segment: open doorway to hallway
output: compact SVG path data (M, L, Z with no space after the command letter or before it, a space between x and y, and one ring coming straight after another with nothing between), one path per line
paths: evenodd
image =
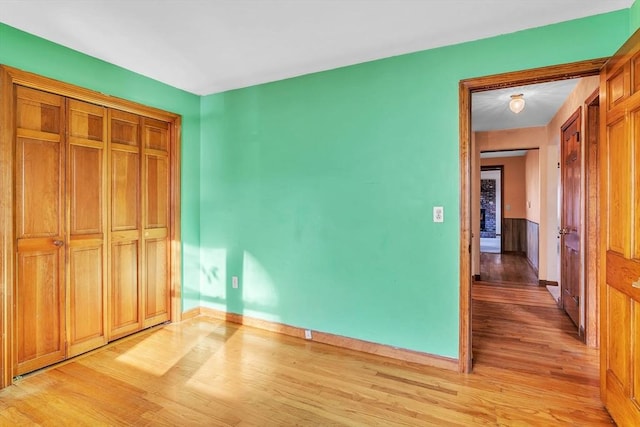
M488 76L462 80L459 85L460 149L460 182L461 188L460 211L460 332L459 368L462 372L472 371L472 346L473 342L472 323L472 295L473 279L479 270L479 243L476 251L476 243L479 233L479 221L473 209L475 188L472 183L479 179L479 146L492 132L487 130L485 135L479 135L478 131L472 128L472 96L479 93L501 89L512 89L520 86L578 78L597 79L606 59L598 59ZM585 312L586 340L590 345L594 345L588 337L598 337L598 296L596 292L596 283L590 279L595 276L591 265L587 263L581 274L581 291L587 296L580 301L588 300ZM581 199L581 207L591 218L591 211L598 206L598 199L590 197ZM539 238L544 237L549 244L549 231L554 234L556 254L559 246L558 230L548 228L539 232ZM594 92L584 98L577 96L571 97L572 108L575 112L575 105L590 105L587 98ZM596 161L596 166L588 168L583 180L590 183L591 177L597 177L599 168ZM543 141L549 141L555 134L559 144L560 132L549 133L545 131L541 136ZM539 152L540 157L548 166L549 148ZM506 110L509 102L508 98L500 105L495 102L496 108ZM588 220L586 227L589 231L582 236L590 236L597 228L592 228ZM546 201L558 199L557 194L541 198ZM541 179L549 179L545 171L541 172ZM544 259L540 256L541 271ZM595 304L591 303L591 298L595 298ZM541 188L547 187L541 181ZM504 138L512 142L514 138ZM559 163L556 159L556 172ZM544 276L540 270L541 280ZM508 130L502 133L508 134Z
M598 86L597 68L591 63L576 63L574 73L567 73L567 66L561 66L476 79L461 82L461 153L468 151L468 167L468 188L463 184L463 194L468 194L470 204L462 200L462 235L461 250L468 241L470 257L461 256L461 276L465 273L464 263L469 262L471 277L479 279L481 255L479 238L480 234L480 153L484 151L500 151L518 148L536 151L539 177L538 188L539 195L538 216L532 215L536 201L526 196L526 252L534 255L527 258L537 267L540 285L557 285L561 277L560 249L563 238L561 234L559 177L561 172L560 157L560 127L577 108L583 108L588 98ZM531 88L530 94L523 94L528 101L525 110L531 106L536 106L532 93L541 87L543 91L552 87L559 81L569 87L560 103L542 124L529 123L522 119L516 126L480 129L476 127L476 107L481 104L474 96L493 93L499 95L491 101L494 105L492 113L501 108L503 117L509 114L509 91L515 90L521 94ZM470 324L471 316L470 308L465 319L465 308L470 306L472 283L466 284L466 280L461 277L461 307L463 311L461 325ZM472 362L464 356L470 356L472 333L465 334L464 327L461 336L461 365ZM596 291L593 284L585 282L586 270L582 266L579 277L581 298ZM593 307L580 318L580 328L586 319L597 320L597 311ZM580 197L579 210L584 213L594 202ZM525 116L511 113L511 125ZM585 190L585 177L580 178L581 195ZM465 234L464 224L468 221L470 225L469 234ZM504 98L501 107L496 107L500 95ZM596 328L589 323L592 334L597 334ZM538 250L531 250L531 244L538 246ZM544 82L549 87L542 87L540 82ZM551 93L542 98L549 100ZM581 311L586 306L581 303ZM469 103L466 107L464 99Z

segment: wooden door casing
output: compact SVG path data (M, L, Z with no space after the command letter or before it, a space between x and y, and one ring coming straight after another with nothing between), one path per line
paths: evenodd
M65 218L64 195L65 145L64 141L65 119L64 97L22 87L17 87L15 104L16 118L16 158L15 162L16 226L17 251L16 264L14 331L16 341L14 358L13 375L19 375L62 360L66 357L65 338L65 291L64 287L65 269Z
M601 265L600 275L601 315L601 395L604 403L618 425L640 425L640 309L640 31L636 33L608 62L601 73L600 99L601 145L600 149L601 167L600 251Z
M561 126L561 187L562 191L561 228L561 305L578 328L580 327L580 272L581 262L580 237L581 215L581 148L580 144L581 118L581 107Z

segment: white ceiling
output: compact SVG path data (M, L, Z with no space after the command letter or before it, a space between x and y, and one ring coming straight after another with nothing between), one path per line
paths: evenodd
M406 53L477 39L630 7L634 0L326 0L0 0L0 21L12 26L195 94L209 94Z
M580 79L570 79L558 81L481 92L472 93L472 131L482 131L530 127L547 125L574 89ZM525 109L516 115L509 108L509 103L512 94L522 94L525 101Z

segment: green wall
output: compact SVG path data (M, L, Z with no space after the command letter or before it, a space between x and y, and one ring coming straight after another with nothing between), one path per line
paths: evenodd
M199 305L199 292L198 288L199 268L197 261L199 249L199 202L200 98L195 95L182 91L132 72L66 48L0 23L0 63L112 95L159 108L182 115L182 163L189 166L182 168L182 233L184 250L183 273L183 308L188 309Z
M630 12L626 10L478 41L405 55L229 92L202 97L201 172L201 292L203 305L302 327L455 358L458 354L459 290L459 241L458 84L461 79L612 55L629 34ZM445 206L445 223L432 223L432 206ZM233 289L230 279L235 275L240 278L240 289Z
M183 309L202 305L308 328L456 358L458 353L459 246L458 83L461 79L611 55L640 23L638 2L631 9L444 48L435 49L204 97L198 97L20 31L0 23L0 63L181 114L183 118L182 169ZM445 207L445 223L433 224L431 209L436 205ZM239 276L240 288L233 289L231 276Z
M630 29L630 35L640 28L640 1L635 0L629 11Z

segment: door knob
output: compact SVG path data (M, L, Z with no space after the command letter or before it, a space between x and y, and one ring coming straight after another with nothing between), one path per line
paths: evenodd
M562 228L559 230L559 234L561 235L564 235L569 234L569 228Z
M53 242L54 246L58 247L62 247L64 244L65 243L61 240L54 240Z

